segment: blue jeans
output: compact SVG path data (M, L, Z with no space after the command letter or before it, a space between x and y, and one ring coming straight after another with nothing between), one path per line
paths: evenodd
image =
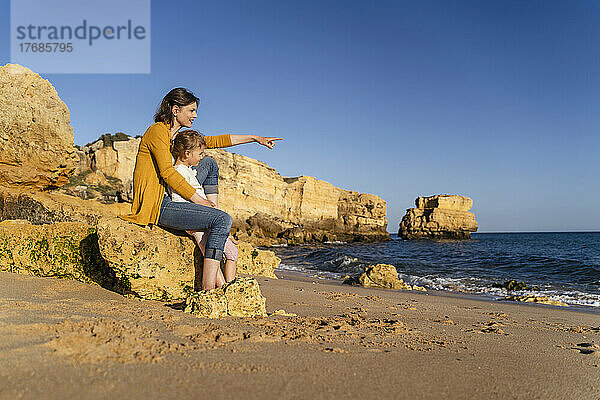
M213 158L204 156L199 162L198 166L192 166L192 169L196 171L196 177L201 186L203 186L205 194L218 194L218 188L219 168L217 162Z
M157 225L178 230L209 230L206 246L205 257L221 261L223 254L223 250L231 229L232 219L230 215L221 210L189 202L173 202L169 196L165 193L160 209L159 217ZM213 158L205 157L201 161L198 167L193 167L203 180L198 179L200 184L204 186L205 193L209 194L218 192L218 167Z

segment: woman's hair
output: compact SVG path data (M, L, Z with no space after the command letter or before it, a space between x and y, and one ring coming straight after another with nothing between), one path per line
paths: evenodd
M184 88L174 88L164 97L154 116L154 122L163 122L169 124L173 121L172 107L176 105L182 107L194 103L198 103L199 99L190 91Z
M192 130L185 130L176 134L171 146L171 152L174 158L176 159L185 157L185 152L190 151L196 148L201 147L207 147L203 136L198 131Z

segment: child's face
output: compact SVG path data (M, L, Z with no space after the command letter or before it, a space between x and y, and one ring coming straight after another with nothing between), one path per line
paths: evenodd
M182 161L189 166L196 166L203 157L203 153L205 149L203 146L201 146L189 151L186 151L186 158Z

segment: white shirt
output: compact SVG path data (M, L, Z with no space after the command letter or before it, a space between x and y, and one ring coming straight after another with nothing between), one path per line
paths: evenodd
M184 178L190 185L196 189L196 193L202 197L206 199L205 193L204 192L196 177L196 172L192 168L187 166L183 164L179 164L174 166L174 167ZM176 192L169 186L167 186L167 190L173 201L178 202L190 202L181 196Z

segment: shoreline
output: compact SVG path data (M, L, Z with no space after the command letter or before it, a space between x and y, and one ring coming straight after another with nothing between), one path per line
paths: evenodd
M580 305L557 306L553 305L536 303L521 302L497 299L492 295L481 293L473 293L445 290L429 289L428 287L427 292L384 289L374 289L377 290L385 290L391 292L411 292L417 294L455 298L459 299L495 303L502 303L531 306L532 307L546 307L554 309L559 309L576 312L587 313L594 315L600 315L600 308L596 307ZM296 280L306 282L314 281L316 284L323 283L326 285L346 287L362 287L360 286L343 284L341 280L331 278L324 276L316 278L308 275L300 271L275 269L275 275L284 279L293 281ZM316 274L321 271L315 270Z
M119 397L171 398L192 399L200 395L216 398L334 398L338 399L371 398L461 399L484 395L491 399L572 398L594 398L600 390L600 326L596 315L566 308L544 307L523 303L490 302L461 295L365 288L278 272L279 279L257 277L270 314L283 309L287 314L256 318L201 319L160 302L127 298L101 288L75 281L0 273L0 399L27 398L61 399L66 398L101 399Z

